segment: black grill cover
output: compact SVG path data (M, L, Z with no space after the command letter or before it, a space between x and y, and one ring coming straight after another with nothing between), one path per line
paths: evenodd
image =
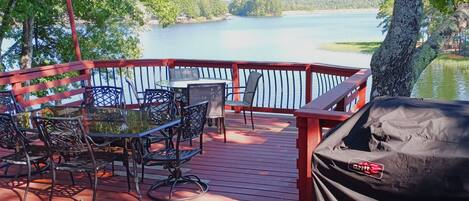
M390 97L383 97L370 103L337 128L328 133L324 141L318 146L313 155L313 175L315 195L319 201L341 200L400 200L433 200L437 201L456 200L469 200L469 102L441 102L418 99Z

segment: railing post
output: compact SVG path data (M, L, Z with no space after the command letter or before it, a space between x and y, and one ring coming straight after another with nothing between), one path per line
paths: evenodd
M18 103L22 106L24 106L25 100L24 101L24 96L23 94L19 95L16 94L16 91L20 90L22 87L22 83L20 82L14 82L16 83L12 83L12 91L15 98ZM15 77L19 75L20 74L15 74Z
M306 77L306 82L305 91L306 89L305 96L305 103L308 103L312 101L312 90L313 86L312 71L312 66L309 64L307 64L305 69Z
M238 87L240 86L239 72L239 68L237 63L233 63L232 66L232 83L234 88L233 89L233 93L236 93L232 96L234 96L234 101L238 101L240 100L239 89ZM235 112L238 113L242 110L241 109L240 107L235 107Z
M358 91L358 95L359 99L356 105L356 109L358 110L363 107L366 103L366 94L367 86L367 82L362 83L359 87Z
M338 102L334 110L337 111L344 111L345 113L345 98L344 98Z
M318 118L311 118L298 116L297 119L298 134L297 143L298 150L299 152L297 162L297 168L299 172L299 178L297 184L299 191L299 200L313 200L314 196L313 186L312 169L312 155L313 151L316 147L321 141L322 135L321 131L320 122Z

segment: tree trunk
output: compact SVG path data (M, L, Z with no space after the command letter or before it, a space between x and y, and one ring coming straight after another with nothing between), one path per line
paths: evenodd
M420 22L423 16L423 7L422 0L396 0L390 29L382 45L372 57L371 66L373 74L372 98L385 95L392 96L410 96L414 85L423 71L438 55L441 48L448 39L466 28L469 20L469 5L466 3L459 5L453 15L447 18L418 49L415 42L418 40L418 32L420 29Z
M23 23L23 27L22 48L20 58L20 69L27 69L32 68L33 51L34 25L34 18L32 17L27 18ZM25 100L29 100L29 94L26 94L24 97ZM27 86L30 84L28 80L26 83L25 81L25 86Z
M34 19L33 17L29 17L28 19L23 22L23 35L22 40L23 40L21 53L20 58L20 69L28 69L32 67L33 47L33 42L34 34L33 36L34 26Z
M410 96L412 85L412 56L416 50L416 45L419 37L420 25L423 14L423 4L422 0L395 0L392 18L389 30L381 46L374 54L370 64L373 75L373 82L371 94L372 98L383 95L398 96Z

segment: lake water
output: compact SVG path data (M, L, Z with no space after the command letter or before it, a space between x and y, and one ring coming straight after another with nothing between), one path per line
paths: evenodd
M144 50L143 58L176 58L226 60L268 61L315 62L368 68L370 63L371 55L356 53L332 52L319 49L320 45L324 43L347 41L379 41L384 38L381 29L377 27L380 21L376 19L376 11L342 13L338 12L306 15L260 18L235 17L231 20L198 24L186 24L176 25L163 29L154 25L150 30L142 34L141 39ZM413 92L413 97L421 97L454 100L469 100L469 67L449 67L438 64L433 64L422 74L421 79L416 85Z
M176 25L163 29L156 26L141 36L144 52L143 58L178 58L201 59L228 60L269 61L317 62L360 67L368 67L371 56L354 53L342 53L320 50L319 46L323 43L339 41L375 41L380 40L384 37L378 27L379 21L375 19L376 12L363 12L359 13L331 13L295 16L250 18L235 17L231 20L198 24L189 24Z

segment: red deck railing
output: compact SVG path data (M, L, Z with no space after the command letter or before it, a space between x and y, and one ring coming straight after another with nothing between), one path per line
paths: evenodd
M265 62L189 60L179 59L142 59L140 60L122 60L84 61L39 67L31 69L0 73L0 85L6 85L11 88L19 103L26 107L35 107L53 102L64 104L76 104L82 99L83 85L102 86L115 86L124 88L126 105L136 106L136 100L124 78L126 76L132 77L138 91L143 91L147 89L158 88L155 82L168 79L168 68L198 68L202 78L231 79L233 86L244 86L250 71L256 71L265 75L260 79L258 91L255 97L254 110L260 112L296 114L299 131L297 145L299 152L299 158L297 164L299 175L298 187L300 192L300 200L312 200L311 159L312 151L320 141L322 136L321 127L331 127L348 118L352 112L362 107L365 103L367 78L371 75L370 70L315 63L311 64L299 63ZM43 91L41 98L33 94ZM67 90L56 88L67 85ZM233 99L240 99L240 96L234 96Z
M325 93L295 112L298 133L297 145L299 152L299 158L297 161L297 167L299 171L299 177L298 184L300 200L314 200L312 173L312 154L317 145L322 141L324 128L331 128L346 120L356 111L364 106L366 101L366 92L367 80L371 75L371 70L367 69L362 69L332 89Z

